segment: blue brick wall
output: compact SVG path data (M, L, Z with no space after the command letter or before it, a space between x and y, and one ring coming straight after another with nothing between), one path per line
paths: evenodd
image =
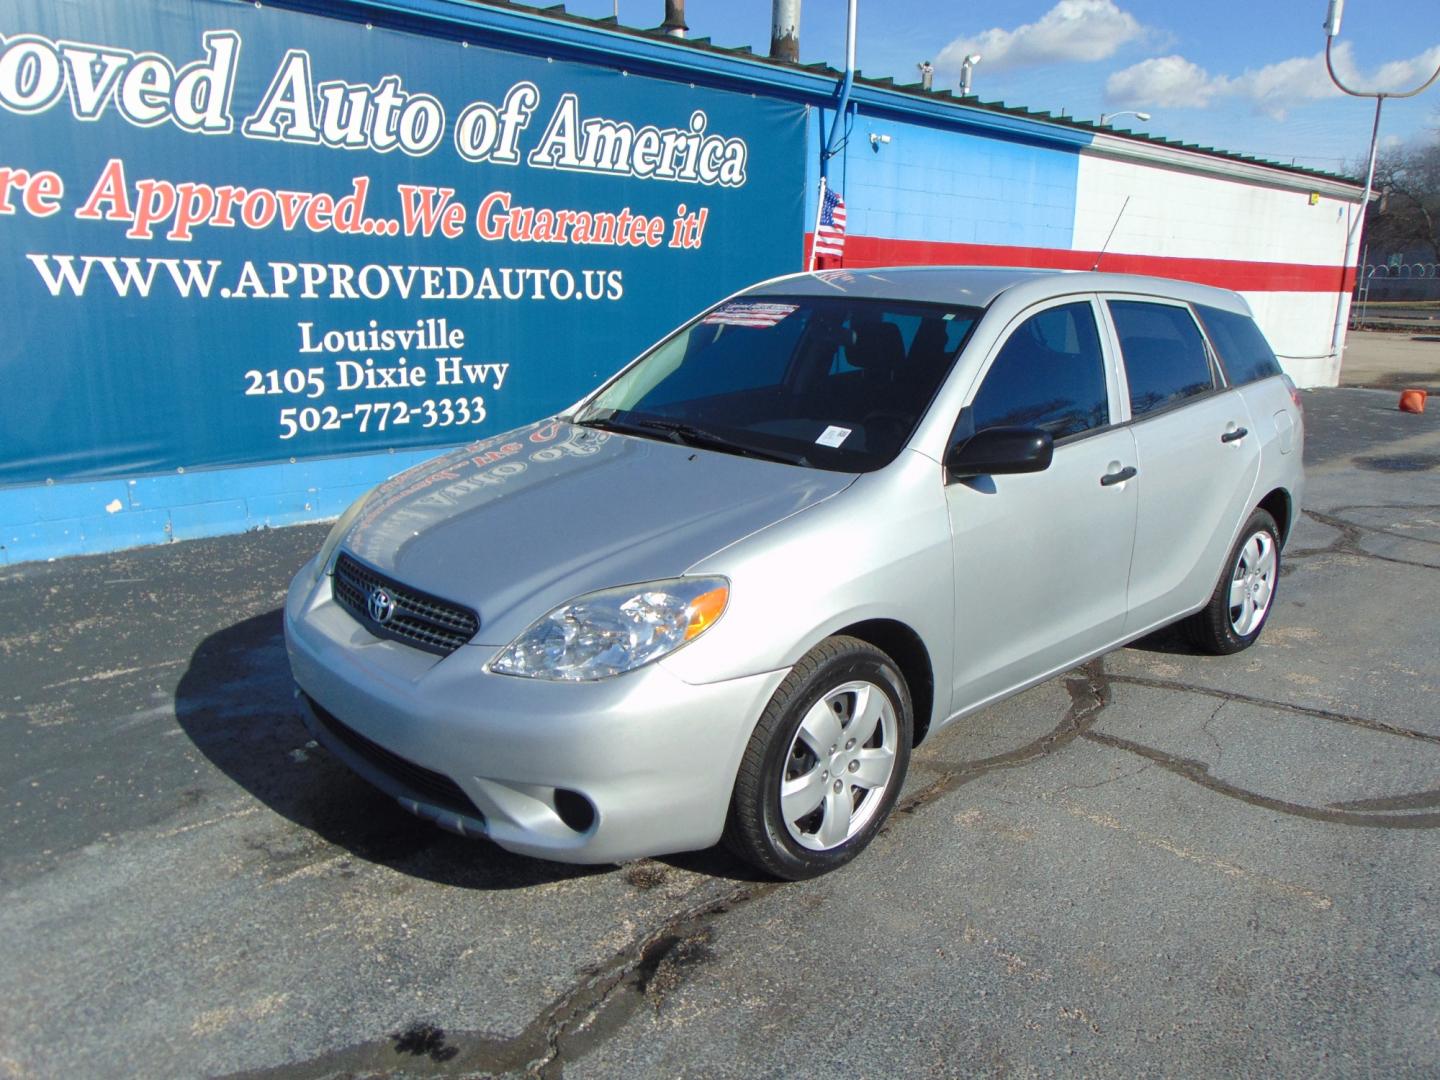
M387 477L441 452L441 447L424 450L361 455L258 466L204 470L138 478L0 489L0 565L117 549L315 521L338 516L352 500Z
M1078 149L1013 141L958 128L907 122L862 113L854 118L844 150L830 164L830 181L845 198L851 234L895 239L1071 249L1079 167ZM809 137L812 162L818 162L822 133L828 135L832 110L811 109ZM818 166L812 164L807 191L806 230L812 230L815 221ZM871 143L870 135L889 136L889 142Z

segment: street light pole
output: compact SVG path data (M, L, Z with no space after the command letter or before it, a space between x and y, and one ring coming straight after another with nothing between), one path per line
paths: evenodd
M1147 122L1152 118L1148 112L1129 110L1112 113L1102 113L1097 126L1105 126L1110 122L1119 117L1130 115L1134 116L1142 122Z
M839 152L846 121L854 75L856 46L857 0L849 0L847 15L846 53L845 68L838 92L835 114L829 135L822 148L820 167L822 182L827 181L829 160Z
M1378 152L1378 134L1384 100L1389 97L1406 98L1418 95L1440 78L1440 66L1420 85L1408 91L1362 91L1351 88L1336 73L1332 59L1332 45L1339 33L1345 0L1330 0L1324 26L1327 36L1325 55L1327 71L1333 84L1347 95L1359 97L1374 97L1376 102L1366 177L1359 213L1347 232L1344 264L1347 268L1351 265L1360 241L1362 227L1372 192ZM1332 343L1332 355L1337 363L1336 376L1341 361L1346 328L1346 308L1343 298L1337 303Z

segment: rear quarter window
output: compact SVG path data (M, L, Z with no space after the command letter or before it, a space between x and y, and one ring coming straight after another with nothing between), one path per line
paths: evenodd
M1251 317L1208 306L1196 305L1196 309L1217 353L1229 384L1233 386L1257 381L1281 374L1282 370L1271 348Z

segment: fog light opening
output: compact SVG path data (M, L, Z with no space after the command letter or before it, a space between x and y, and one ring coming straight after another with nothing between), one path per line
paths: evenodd
M555 789L555 810L566 826L578 833L585 833L593 826L596 816L596 811L592 803L580 793L566 789Z

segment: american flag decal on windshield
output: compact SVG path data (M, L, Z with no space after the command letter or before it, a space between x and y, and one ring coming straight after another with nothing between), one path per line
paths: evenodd
M772 327L797 309L797 305L778 303L746 302L735 302L726 304L704 317L701 321L706 324L734 325L756 328L765 328Z

